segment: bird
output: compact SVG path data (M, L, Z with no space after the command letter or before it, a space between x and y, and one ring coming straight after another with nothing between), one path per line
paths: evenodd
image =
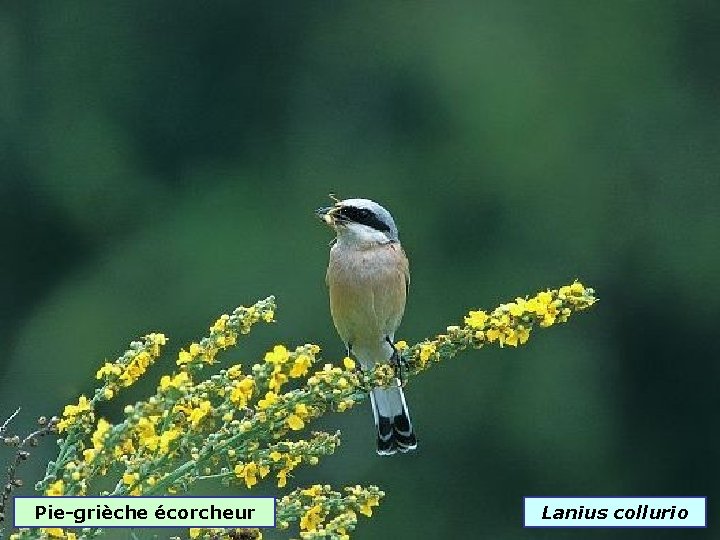
M408 260L400 243L395 222L389 211L379 204L369 199L355 198L336 200L334 205L317 209L315 214L335 231L336 236L331 245L326 280L329 291L330 309L334 325L346 348L347 355L356 357L362 370L370 369L378 363L393 363L396 367L396 378L390 386L372 388L370 398L377 435L377 454L390 456L398 451L404 453L417 448L417 441L401 382L401 360L394 344L395 334L404 313L410 280Z

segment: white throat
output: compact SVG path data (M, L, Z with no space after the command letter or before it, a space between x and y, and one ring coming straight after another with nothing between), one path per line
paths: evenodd
M344 247L369 247L379 245L383 245L391 242L391 239L384 233L366 225L355 223L349 223L342 225L338 225L337 230L337 244Z

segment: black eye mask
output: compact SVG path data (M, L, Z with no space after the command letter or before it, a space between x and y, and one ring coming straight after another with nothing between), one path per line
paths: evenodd
M370 210L366 208L359 208L350 206L346 206L341 209L339 213L341 217L349 221L368 226L376 230L387 233L390 232L390 227L382 221Z

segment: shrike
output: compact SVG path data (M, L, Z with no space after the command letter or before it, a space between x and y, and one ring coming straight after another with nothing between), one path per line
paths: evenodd
M399 357L394 345L394 336L404 312L410 278L408 261L399 241L397 228L390 213L376 202L365 199L347 199L327 208L317 209L316 214L336 232L336 238L331 247L326 279L329 290L331 314L336 328L346 347L348 355L353 354L363 368L368 370L378 363L394 361L399 368ZM417 443L400 380L396 379L395 386L374 388L370 395L377 435L377 453L383 456L416 449Z

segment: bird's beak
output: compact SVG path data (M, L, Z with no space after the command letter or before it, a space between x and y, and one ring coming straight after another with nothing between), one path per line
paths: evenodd
M331 225L334 223L334 213L337 209L334 207L324 207L322 208L318 208L315 212L319 219L325 222L326 224Z

